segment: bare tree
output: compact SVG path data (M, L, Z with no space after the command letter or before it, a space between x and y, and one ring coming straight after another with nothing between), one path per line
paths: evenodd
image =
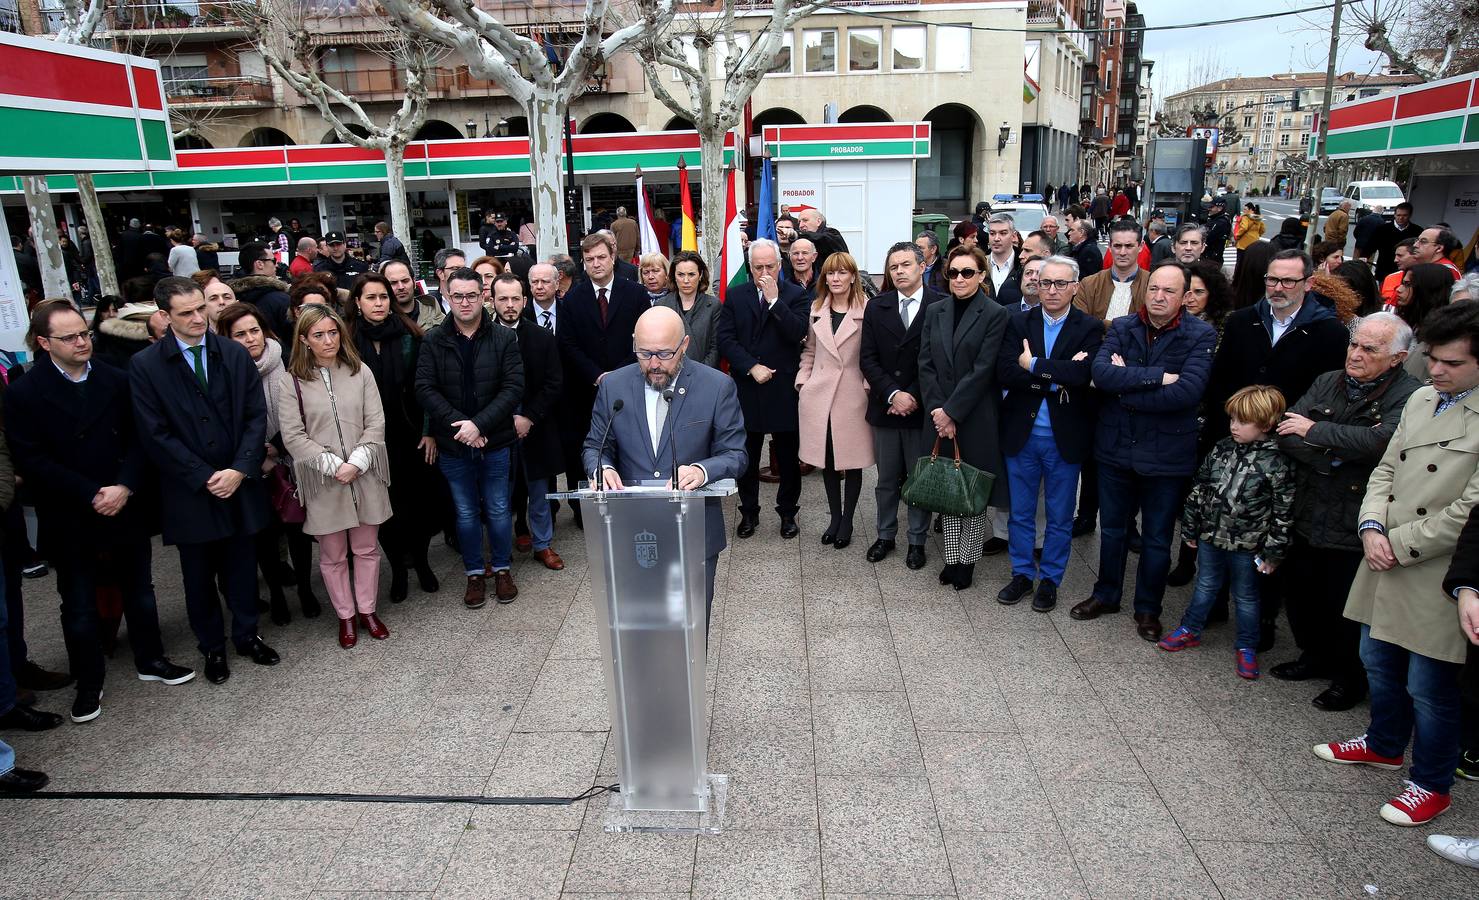
M266 64L289 86L317 109L341 140L363 149L380 151L384 155L389 189L392 232L409 245L411 232L404 169L405 149L424 123L428 109L428 84L444 51L432 43L389 27L365 43L404 74L404 92L399 106L383 121L369 113L363 105L343 90L326 82L320 75L311 40L312 19L306 4L293 0L245 0L236 5L237 14L253 24L253 47L261 54ZM351 125L363 131L363 135L351 129Z
M1383 55L1392 68L1413 74L1425 81L1437 80L1479 69L1479 0L1368 0L1346 3L1343 10L1341 36L1342 44L1362 46ZM1328 16L1299 17L1305 29L1328 35L1331 21Z
M609 58L639 39L645 26L664 26L672 14L674 0L653 0L656 11L652 17L604 34L610 0L586 0L581 22L567 27L579 35L560 66L550 62L550 46L515 32L471 0L380 0L381 7L406 33L435 42L459 55L472 76L495 82L524 109L529 123L531 186L534 221L538 230L538 247L551 253L568 253L565 211L560 199L560 143L570 102L587 90L589 76Z
M662 13L654 0L637 0L644 29L635 50L654 95L673 113L691 121L700 135L702 220L705 224L700 254L715 266L723 244L726 206L726 186L723 152L724 136L739 124L746 102L772 67L785 35L802 19L828 3L824 0L774 0L766 25L753 36L736 31L736 0L722 0L722 10L715 13L696 13L662 22ZM670 77L676 72L687 96L687 103L674 96L664 76Z

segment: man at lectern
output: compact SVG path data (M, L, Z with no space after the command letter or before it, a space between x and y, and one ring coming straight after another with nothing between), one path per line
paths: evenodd
M733 380L716 370L684 356L689 342L681 316L667 307L653 307L639 317L633 336L633 350L638 362L609 373L599 385L583 450L584 471L600 471L606 490L621 490L625 485L669 481L680 490L696 490L714 481L737 478L747 467L744 423ZM726 545L726 531L720 498L706 498L706 579L708 610L712 607L717 556Z

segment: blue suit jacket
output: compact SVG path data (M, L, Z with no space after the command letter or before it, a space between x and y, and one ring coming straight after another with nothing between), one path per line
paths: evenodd
M653 451L646 413L645 378L636 363L607 374L599 387L582 456L583 469L589 473L601 465L612 465L625 484L665 480L671 477L675 452L678 465L702 465L710 482L739 477L747 465L744 422L733 381L716 370L687 359L673 384L674 399L667 415L657 452ZM719 498L706 499L706 555L713 557L726 546L726 528ZM597 455L609 420L611 425L604 454ZM623 402L622 410L613 416L610 409L617 398Z

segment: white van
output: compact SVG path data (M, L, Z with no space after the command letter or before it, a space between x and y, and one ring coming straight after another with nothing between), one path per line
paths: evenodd
M1400 188L1395 182L1379 180L1349 182L1342 196L1353 201L1353 219L1370 211L1375 211L1387 218L1393 217L1395 207L1406 200Z

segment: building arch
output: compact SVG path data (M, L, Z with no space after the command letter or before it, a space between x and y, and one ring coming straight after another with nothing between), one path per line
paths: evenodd
M662 130L667 131L695 130L695 124L690 120L681 116L674 116L667 121Z
M528 118L521 115L506 118L501 122L504 132L504 136L513 137L530 137Z
M637 131L635 125L625 117L619 114L611 112L600 112L590 116L579 124L578 133L583 134L633 133Z
M980 140L981 126L979 117L968 106L949 102L931 109L923 119L931 124L930 156L917 164L916 201L926 212L938 212L954 216L962 216L971 211L973 204L971 193L973 159Z
M807 122L802 115L793 109L782 107L772 107L754 116L752 126L756 131L765 126L790 125L803 125Z
M213 149L213 145L203 137L193 134L184 134L174 139L173 145L176 150L190 150Z
M322 144L343 144L347 142L340 139L336 131L331 128L324 136L320 142ZM348 131L362 138L367 138L370 136L368 130L357 124L350 123L345 126Z
M859 105L850 108L839 115L838 123L883 123L895 121L886 111L878 107L870 105Z
M457 127L445 121L437 119L428 119L414 135L413 140L457 140L466 137Z
M295 141L284 132L279 129L267 126L261 126L250 131L240 140L239 147L274 147L295 145Z

